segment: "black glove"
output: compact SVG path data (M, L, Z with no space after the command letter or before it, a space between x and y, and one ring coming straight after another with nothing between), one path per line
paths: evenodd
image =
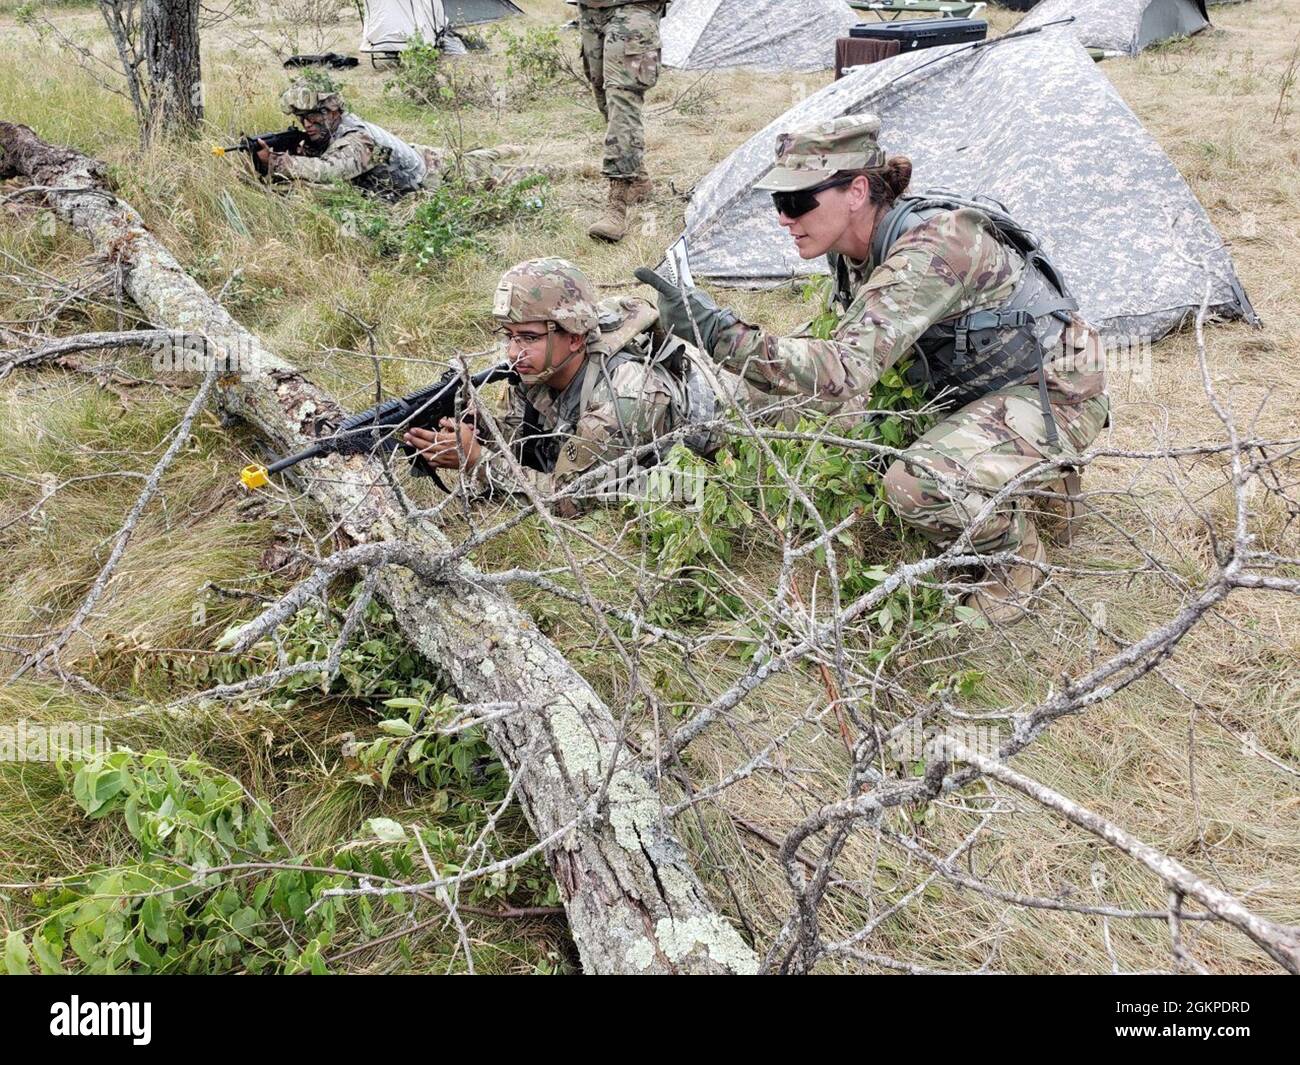
M641 267L634 270L634 277L658 291L658 307L661 323L666 330L690 344L696 344L696 327L705 352L711 354L723 330L737 323L739 319L730 311L720 307L702 290L692 287L685 288L685 299L681 289L649 268Z

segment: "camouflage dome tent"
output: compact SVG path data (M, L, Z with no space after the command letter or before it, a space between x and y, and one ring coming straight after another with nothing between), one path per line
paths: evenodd
M663 65L683 69L703 69L744 66L775 70L810 71L828 69L835 65L835 38L847 35L849 28L859 19L843 0L801 0L796 4L783 0L675 0L661 25Z
M858 69L800 103L733 152L696 186L686 217L691 270L697 279L761 288L795 276L826 272L825 260L803 261L778 221L768 194L751 190L752 183L771 166L776 133L846 113L876 112L882 120L881 143L891 153L910 156L914 164L913 191L939 186L965 193L985 193L1002 200L1016 218L1042 238L1088 317L1110 335L1162 336L1201 303L1206 279L1211 279L1211 308L1221 316L1255 318L1221 239L1171 161L1147 133L1103 73L1064 26L972 49L962 45L909 53Z
M1043 0L1014 28L1023 29L1070 17L1074 17L1073 32L1083 45L1107 55L1134 56L1151 45L1177 36L1191 36L1210 25L1204 0Z

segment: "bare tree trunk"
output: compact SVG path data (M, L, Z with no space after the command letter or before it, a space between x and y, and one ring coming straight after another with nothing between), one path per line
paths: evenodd
M150 130L167 136L184 136L194 133L203 116L199 29L199 0L145 0L142 16L142 50L147 64L149 84Z
M151 116L146 85L142 81L140 69L144 61L139 49L139 15L136 0L98 0L101 14L113 40L138 126L141 144L148 144L151 131Z
M585 970L600 973L748 973L757 971L757 958L735 930L712 908L639 765L618 741L618 727L608 708L507 595L475 586L475 571L463 563L436 584L390 565L378 584L413 647L448 671L462 698L471 702L519 702L530 709L486 725L488 740L516 779L523 809L539 839L560 838L547 849ZM337 404L240 326L188 276L129 206L105 191L102 164L77 152L44 144L26 127L0 122L0 177L20 175L46 187L45 202L123 270L127 291L154 325L205 334L212 344L256 366L259 372L225 386L224 402L283 450L307 445L319 421L334 422L341 414ZM336 524L345 546L399 539L432 555L448 546L435 526L408 518L386 486L380 464L364 455L318 459L307 489Z

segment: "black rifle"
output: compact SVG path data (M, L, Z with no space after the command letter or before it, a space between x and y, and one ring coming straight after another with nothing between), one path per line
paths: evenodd
M308 458L334 454L388 454L400 447L413 461L413 473L432 476L443 492L448 490L435 471L419 460L416 450L402 442L403 433L412 427L429 429L437 427L442 419L457 416L463 378L456 370L450 370L433 385L405 397L395 398L349 417L329 436L300 452L279 460L268 467L249 466L242 471L241 480L250 490L265 485L269 476L282 471ZM471 376L470 381L476 389L501 380L517 383L519 379L508 363L503 362Z
M320 154L313 150L304 130L292 127L281 132L273 132L254 135L242 135L236 144L221 146L213 146L212 153L216 156L222 156L231 152L247 152L252 160L255 167L260 174L266 175L266 167L258 160L257 153L260 148L259 141L263 142L271 151L293 154L314 155Z

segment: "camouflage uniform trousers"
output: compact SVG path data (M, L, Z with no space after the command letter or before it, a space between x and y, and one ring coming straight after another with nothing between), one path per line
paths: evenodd
M956 540L999 489L1044 459L1079 454L1095 440L1107 419L1108 397L1103 393L1077 403L1051 402L1060 447L1050 444L1037 386L1030 384L1008 386L974 401L945 418L918 439L887 471L885 485L891 504L904 522L941 546ZM1027 519L1023 502L1012 499L1004 502L972 532L972 544L979 553L1016 549L1025 535ZM1042 486L1063 476L1059 467L1048 467L1027 487Z
M580 21L582 60L597 103L607 123L602 171L606 178L631 181L645 176L643 160L645 146L643 112L645 93L656 84L659 76L660 38L659 24L665 6L657 1L596 7L580 5Z

